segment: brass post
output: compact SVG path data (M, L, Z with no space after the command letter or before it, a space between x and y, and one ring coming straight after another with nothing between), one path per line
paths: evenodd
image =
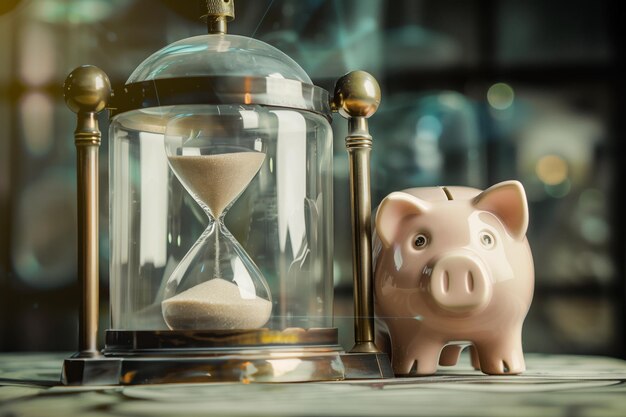
M234 0L207 0L207 16L206 14L208 34L223 34L227 33L227 22L231 21L235 18Z
M373 274L372 269L370 161L370 153L372 146L372 138L369 132L367 119L375 113L380 103L381 97L380 87L373 76L363 71L354 71L345 75L337 81L331 105L333 109L349 120L349 132L346 138L346 147L349 155L350 173L350 190L353 245L353 269L355 316L355 344L350 353L380 353L374 342Z
M97 114L105 108L111 95L111 87L107 75L100 69L94 66L80 66L70 73L64 84L64 95L67 106L77 114L77 125L74 135L77 152L77 194L78 216L78 272L82 295L79 323L79 355L88 357L99 355L97 342L99 307L99 260L98 227L99 201L98 158L101 135L98 125Z

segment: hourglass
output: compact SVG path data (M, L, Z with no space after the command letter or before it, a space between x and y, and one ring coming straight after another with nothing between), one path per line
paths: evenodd
M168 123L165 136L165 147L169 165L181 183L208 216L209 223L206 229L177 266L167 281L161 306L164 320L171 330L203 329L250 329L262 327L270 318L272 305L269 288L259 269L223 223L228 210L249 185L260 169L265 159L262 138L235 131L234 126L242 123L241 113L227 106L221 106L216 115L209 110L204 114L185 115L175 118Z
M208 34L178 40L147 57L111 97L109 146L110 246L110 322L103 350L98 347L98 148L100 141L96 113L106 108L111 91L105 72L91 66L79 67L66 78L65 100L77 115L76 142L78 154L79 225L80 251L78 272L81 278L80 352L64 362L63 383L95 385L197 382L294 382L393 377L388 358L375 347L371 277L369 159L372 141L366 122L380 104L380 90L374 78L358 70L339 79L333 96L315 84L299 64L274 47L253 38L228 34L227 23L234 18L234 0L206 0ZM350 119L346 144L350 165L350 193L341 197L343 206L350 201L353 223L353 256L355 291L355 347L347 354L339 344L339 330L333 326L333 278L342 272L333 273L333 160L332 111Z

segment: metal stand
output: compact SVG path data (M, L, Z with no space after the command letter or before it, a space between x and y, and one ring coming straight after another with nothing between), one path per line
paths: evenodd
M349 121L349 132L346 138L346 148L349 154L350 170L350 190L353 245L353 267L355 322L355 344L349 353L342 355L342 359L346 368L346 377L350 379L377 378L385 378L394 377L387 354L380 352L374 342L375 335L374 322L373 293L371 212L370 153L373 143L368 127L367 119L375 113L380 103L381 97L380 87L374 77L363 71L354 71L339 79L336 83L332 105L333 110L338 112Z
M64 362L62 382L69 385L170 383L199 382L294 382L394 377L386 354L379 352L374 343L371 249L369 157L372 141L367 128L367 118L375 112L380 101L380 90L374 78L361 71L350 73L338 81L334 98L335 109L350 120L350 133L345 142L350 156L350 179L354 239L355 323L355 346L348 354L338 344L337 329L296 329L280 331L266 329L201 332L155 331L107 331L107 342L103 353L99 352L97 344L98 304L98 150L100 138L96 115L105 108L111 93L110 82L102 70L91 66L83 66L72 72L65 83L66 104L79 116L75 136L78 157L79 263L82 297L79 352Z
M107 331L105 348L102 356L95 358L80 357L67 359L64 364L63 383L67 385L124 385L170 383L216 382L300 382L342 380L346 378L346 371L341 357L342 349L337 343L338 337L337 328L323 329L273 331L268 329L207 331Z
M64 85L65 101L69 108L77 114L77 126L74 134L77 153L77 191L78 225L78 270L82 296L79 323L79 357L94 357L99 355L97 346L99 305L99 226L98 222L99 208L99 176L98 159L101 136L96 115L106 107L112 91L108 77L102 70L94 66L82 66L75 69L67 78Z

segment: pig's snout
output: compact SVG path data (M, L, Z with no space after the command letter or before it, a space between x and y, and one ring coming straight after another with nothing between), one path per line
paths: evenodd
M432 296L437 305L445 310L456 313L462 313L481 309L489 303L492 293L492 285L487 271L481 259L470 251L463 250L446 254L435 262L431 275L431 283L430 288Z

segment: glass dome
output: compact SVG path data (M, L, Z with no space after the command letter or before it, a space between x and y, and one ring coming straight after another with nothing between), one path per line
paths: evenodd
M289 329L298 329L300 336L318 338L320 331L336 340L336 329L332 328L333 283L332 260L333 235L332 228L332 140L328 92L313 85L310 78L296 62L274 47L254 39L234 35L212 34L180 40L151 55L132 73L123 90L116 92L110 138L111 282L111 338L126 337L128 331L273 331L281 333Z
M131 75L122 91L115 93L112 116L140 109L141 115L126 121L151 126L150 131L162 132L168 120L161 117L164 108L174 105L220 105L224 104L263 105L303 110L319 114L330 120L329 96L327 91L314 85L308 75L296 62L279 50L259 40L240 36L223 34L211 34L184 39L176 42L155 53L142 62Z
M256 39L234 35L216 35L212 34L193 37L178 41L156 52L139 65L129 78L127 84L158 79L185 77L224 76L276 78L294 80L307 84L312 84L311 80L302 68L292 59L276 48Z

